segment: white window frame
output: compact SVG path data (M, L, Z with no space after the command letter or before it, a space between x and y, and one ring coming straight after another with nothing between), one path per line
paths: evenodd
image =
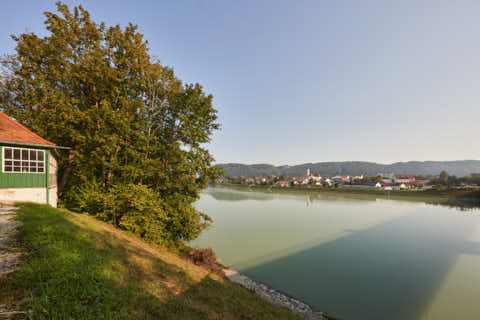
M46 168L46 157L45 150L39 149L26 148L18 147L3 146L2 149L2 173L7 174L12 174L10 173L17 174L46 174L47 169ZM22 155L22 150L28 150L29 155L30 155L30 151L42 152L43 153L43 162L44 166L43 168L43 172L32 172L28 171L28 172L19 171L5 171L5 161L6 163L5 154L5 149L12 149L12 157L13 155L13 150L15 149L19 149L20 151L20 159ZM13 161L18 161L22 162L23 160L22 159L18 160L11 159L12 163L12 170L13 170ZM38 162L42 162L42 161L34 160L28 160L29 162L32 161ZM22 163L21 166L22 168Z

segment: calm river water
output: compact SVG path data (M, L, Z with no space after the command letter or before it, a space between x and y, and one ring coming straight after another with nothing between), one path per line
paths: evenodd
M369 196L350 196L309 193L276 193L209 187L195 205L214 219L214 225L192 244L199 246L211 246L222 261L247 275L308 303L316 308L346 320L353 319L480 319L480 211L476 209L465 210L415 201L381 199Z

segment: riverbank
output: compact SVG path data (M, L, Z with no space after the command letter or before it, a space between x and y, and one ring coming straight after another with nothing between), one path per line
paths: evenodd
M224 271L227 278L233 282L237 283L254 292L259 296L266 300L291 310L296 313L299 314L306 319L313 320L334 320L339 319L322 312L316 310L309 305L290 296L244 275L233 269L225 269Z
M424 190L395 190L371 189L345 188L331 188L312 186L304 186L286 187L262 185L244 185L223 183L213 185L218 186L243 190L270 191L290 193L301 192L321 193L330 194L335 194L339 195L343 194L379 196L387 198L411 199L422 200L454 201L477 202L480 204L480 191L462 190L434 190L430 189Z
M235 319L301 319L297 314L264 300L245 288L194 264L188 260L144 242L109 225L88 216L37 204L21 204L17 218L22 224L16 237L17 242L24 250L23 265L16 271L0 276L0 300L1 312L15 312L19 320L25 315L35 319Z

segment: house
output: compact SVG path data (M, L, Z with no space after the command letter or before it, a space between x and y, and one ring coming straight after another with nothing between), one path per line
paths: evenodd
M398 175L394 175L393 179L393 183L400 184L405 183L409 184L408 183L415 181L415 175L399 174Z
M425 181L423 180L416 180L412 181L408 184L410 188L423 188L425 185Z
M359 175L351 176L350 179L352 182L356 180L362 180L364 179L364 175L362 174L363 175Z
M291 184L287 181L279 181L275 183L275 185L283 187L289 187L290 185Z
M377 177L380 177L382 179L382 183L387 184L393 183L394 175L393 173L379 173L378 172Z
M311 183L312 181L317 185L321 185L321 183L323 179L320 174L313 174L311 173L309 168L308 167L306 174L306 176L300 178L300 182L303 186L304 185Z
M469 183L461 183L460 186L456 187L459 189L477 189L478 187L478 185L473 183L467 184Z
M344 182L350 180L350 176L337 176L339 175L332 177L331 180L335 182Z
M2 112L0 112L0 160L1 164L0 179L0 201L28 201L48 204L54 207L57 205L57 162L51 151L58 147L53 143L42 138Z
M323 180L322 176L318 174L317 175L315 174L310 174L309 179L314 181L317 182L322 182Z

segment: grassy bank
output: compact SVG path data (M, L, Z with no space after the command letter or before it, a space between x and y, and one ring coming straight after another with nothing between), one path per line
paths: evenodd
M24 224L18 235L19 242L25 252L23 265L19 270L0 278L0 303L5 310L25 310L27 315L17 315L18 318L41 319L300 319L292 313L266 302L242 287L211 273L175 255L145 243L135 237L128 235L90 217L35 204L22 204L18 216Z
M230 188L265 190L269 190L283 192L316 192L321 193L344 194L375 195L389 197L399 197L420 199L459 200L480 201L480 191L450 189L442 190L429 189L423 190L393 190L389 191L381 189L340 188L332 188L313 186L304 186L286 187L262 185L244 185L223 183L218 185Z

